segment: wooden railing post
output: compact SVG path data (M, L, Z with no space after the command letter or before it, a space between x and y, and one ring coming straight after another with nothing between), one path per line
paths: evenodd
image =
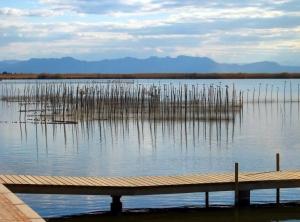
M280 171L280 155L278 152L276 155L276 171ZM278 187L276 190L276 204L279 205L280 203L280 190Z
M280 171L280 155L278 152L276 155L276 171Z
M235 163L235 206L238 206L239 202L239 186L238 182L239 184L238 180L239 168L239 164L237 163Z

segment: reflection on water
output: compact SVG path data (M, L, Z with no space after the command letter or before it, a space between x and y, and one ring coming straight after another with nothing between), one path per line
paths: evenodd
M47 154L49 147L48 140L53 142L57 140L62 141L61 146L66 149L71 145L79 151L80 142L78 138L82 138L85 142L89 143L96 139L100 149L108 147L114 148L118 144L126 142L129 137L134 136L139 151L144 148L149 142L154 153L161 142L161 138L174 146L178 146L181 150L188 149L196 149L202 142L210 147L213 145L222 148L228 148L228 145L233 143L236 131L238 132L242 129L243 119L243 115L248 115L252 112L258 119L252 119L256 122L261 118L269 119L270 117L280 119L282 130L286 124L291 124L300 119L300 104L286 103L278 104L246 104L245 108L236 118L231 121L166 121L158 120L154 121L135 119L112 120L82 121L78 124L51 124L43 122L14 121L10 122L2 120L2 124L6 123L18 125L18 133L21 143L26 143L28 140L28 127L32 137L33 134L38 158L38 151L44 148ZM39 144L40 142L44 143L40 148ZM13 108L9 107L10 111Z
M282 169L300 169L300 105L297 101L298 95L297 86L299 82L293 82L292 93L288 81L244 81L235 81L235 86L244 91L243 108L232 121L213 121L193 120L181 121L177 120L169 121L127 118L114 120L88 120L80 121L76 124L51 124L41 121L28 121L19 110L18 103L0 102L0 173L83 176L126 176L149 175L169 175L199 173L233 171L234 162L239 162L242 171L266 171L275 169L275 153L281 153L282 163ZM109 210L110 198L91 196L19 195L23 199L42 215L49 217L105 210ZM204 194L181 194L150 197L124 197L125 208L163 208L183 206L204 206ZM253 191L251 198L252 203L262 203L275 201L275 190L264 191ZM229 205L233 203L233 194L229 192L211 193L211 200L213 204ZM300 189L288 189L282 191L283 202L300 200ZM255 98L260 98L250 102L253 95L253 90L246 91L251 88L255 88ZM225 80L222 85L231 85L234 83ZM144 84L153 84L153 82L144 82ZM265 97L274 99L265 101ZM262 82L260 90L258 82ZM279 89L277 102L277 86ZM220 85L218 80L214 85ZM287 88L283 91L285 83ZM211 83L205 82L206 86Z
M36 146L36 150L45 149L46 153L48 153L49 147L49 140L55 141L59 136L59 140L63 139L61 146L66 149L71 145L78 150L80 144L79 137L84 139L87 143L92 142L95 138L99 143L99 150L108 146L112 148L118 144L123 143L131 136L134 135L139 150L143 149L147 143L151 143L151 148L155 151L159 145L161 137L162 138L175 146L175 144L180 146L181 150L195 148L201 143L205 143L210 145L211 147L213 142L218 146L228 146L228 144L233 142L236 125L235 121L231 122L225 121L224 123L218 122L207 122L203 121L191 122L190 121L186 122L181 121L175 122L153 121L140 121L132 120L128 121L113 121L82 122L79 124L70 125L44 124L38 124L36 123L29 127L27 122L14 123L19 125L18 129L21 142L25 144L28 139L28 128L33 129L34 139ZM44 144L40 146L40 141Z

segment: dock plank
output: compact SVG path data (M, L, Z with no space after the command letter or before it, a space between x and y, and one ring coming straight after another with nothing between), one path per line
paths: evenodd
M0 221L11 222L30 222L35 221L46 222L40 216L21 200L14 194L7 189L4 185L0 184Z

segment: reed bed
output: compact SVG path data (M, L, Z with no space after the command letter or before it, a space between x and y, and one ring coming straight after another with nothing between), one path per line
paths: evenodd
M14 86L6 86L2 87L2 100L8 102L17 102L19 105L20 117L23 112L27 119L29 117L36 121L52 123L76 123L82 120L119 120L127 119L171 121L227 121L234 120L236 115L242 111L243 103L243 92L235 89L234 84L232 87L217 85L178 85L166 84L162 85L132 84L127 84L117 83L115 84L86 84L82 85L60 84L34 84L26 85L22 88L18 88Z

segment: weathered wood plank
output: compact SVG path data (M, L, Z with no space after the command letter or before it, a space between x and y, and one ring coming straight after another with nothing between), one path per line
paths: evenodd
M32 181L33 181L34 184L38 185L42 185L44 184L37 179L39 177L35 176L26 175L26 177Z
M43 176L42 178L45 180L47 180L51 182L48 184L56 186L54 185L60 185L60 186L64 185L61 181L57 180L53 177L49 176Z

